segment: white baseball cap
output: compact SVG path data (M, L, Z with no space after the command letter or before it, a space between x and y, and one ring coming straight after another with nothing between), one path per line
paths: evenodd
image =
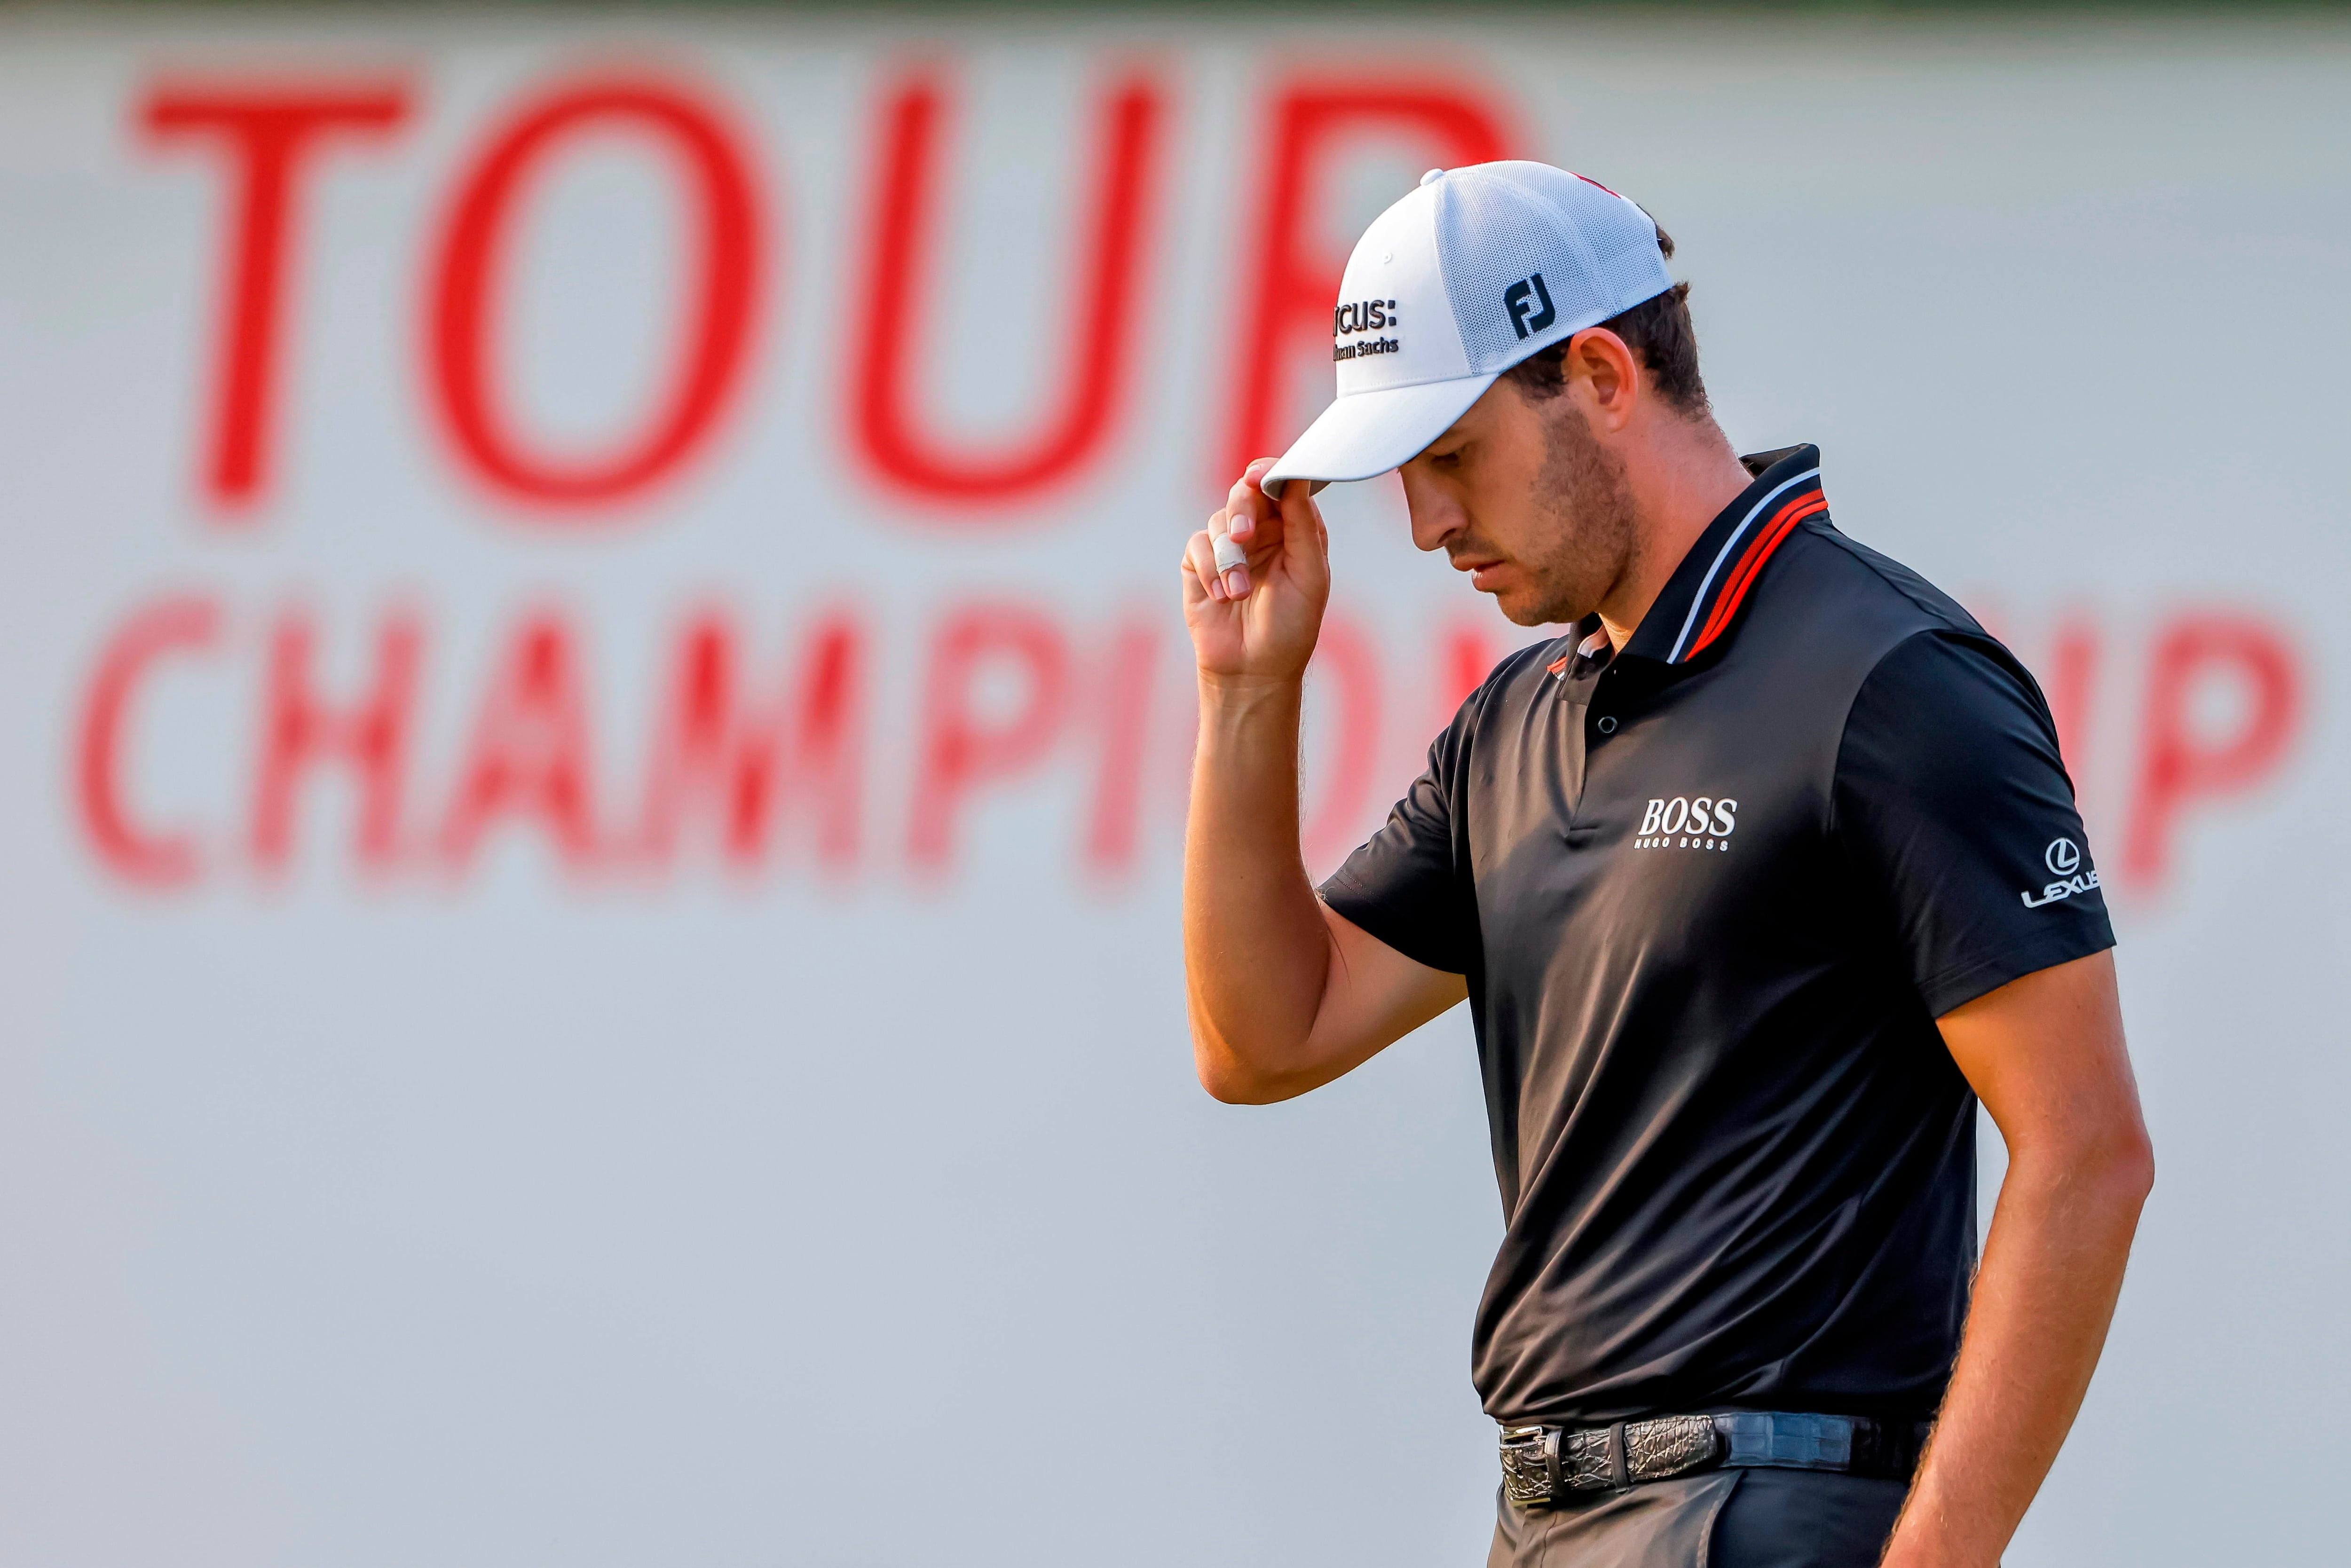
M1337 397L1264 476L1268 494L1288 478L1342 481L1372 477L1406 463L1438 437L1509 368L1537 351L1655 297L1672 287L1655 222L1635 204L1589 179L1538 162L1504 161L1427 172L1415 190L1374 220L1349 257L1333 318Z

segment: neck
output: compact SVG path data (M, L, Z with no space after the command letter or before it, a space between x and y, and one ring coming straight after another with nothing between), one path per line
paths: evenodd
M1624 572L1598 606L1604 627L1615 649L1621 652L1695 542L1718 514L1752 481L1726 436L1710 418L1662 417L1647 429L1626 455L1625 478L1634 513L1633 546Z

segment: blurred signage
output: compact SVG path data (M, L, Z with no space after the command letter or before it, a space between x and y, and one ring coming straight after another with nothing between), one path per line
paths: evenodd
M758 374L763 356L808 354L821 325L846 323L838 383L789 413L849 488L893 504L906 549L1023 550L1066 519L1056 505L1136 439L1155 348L1172 335L1213 348L1189 451L1146 437L1148 483L1205 509L1249 455L1280 449L1328 374L1324 348L1343 244L1316 228L1316 193L1365 147L1450 164L1527 151L1508 90L1469 74L1289 77L1267 87L1238 146L1198 149L1176 67L1087 73L1069 87L1080 178L1054 231L947 222L967 71L947 59L890 74L828 136L850 181L838 222L808 222L780 173L809 159L712 79L672 69L517 78L478 113L439 108L430 75L152 72L131 88L113 157L128 171L203 185L216 218L204 246L161 222L208 328L203 370L176 410L185 530L243 556L291 525L280 479L303 435L288 403L373 377L415 416L373 437L465 486L483 505L474 522L549 551L675 524L650 505L706 467L741 460L748 402L787 383ZM593 610L560 598L521 607L463 664L442 656L427 596L327 612L199 583L134 594L91 640L74 719L73 816L89 856L121 885L162 890L329 856L374 874L425 866L462 876L494 834L533 834L572 872L662 869L692 852L752 871L799 852L834 877L951 867L970 802L1049 771L1081 771L1088 796L1068 849L1097 873L1130 869L1180 771L1180 640L1169 592L1144 579L1125 616L1074 622L1061 601L992 595L935 605L919 627L849 600L756 628L719 603L693 605L637 656L653 664L633 757L599 747L613 704L592 671ZM2099 798L2125 888L2159 883L2200 803L2260 787L2293 755L2307 678L2289 629L2257 611L2189 604L2123 634L2093 620L2007 630L2043 671L2073 759L2088 757L2095 704L2129 709ZM619 417L585 440L551 440L537 427L513 360L533 287L559 291L538 314L593 347L605 305L554 267L518 267L554 176L632 158L659 172L672 265L649 305L661 329ZM1511 634L1464 603L1436 631L1374 634L1342 604L1320 661L1328 717L1308 836L1325 862L1367 829L1426 737ZM322 367L301 308L341 254L318 196L341 171L387 161L411 165L423 200L402 207L399 356ZM1014 253L1050 330L1012 346L1041 366L1040 391L987 440L946 426L934 408L941 338L969 334L1002 300L967 285L973 252ZM223 789L178 815L144 803L141 734L183 674L239 688L249 743ZM1191 276L1174 249L1175 166L1219 158L1217 273ZM303 821L313 779L331 773L358 792L340 843ZM865 544L847 517L809 530L804 552L833 565ZM885 684L874 646L884 634L920 645L919 669ZM785 278L826 246L825 293L793 299ZM436 771L417 755L423 726L464 737ZM340 684L321 673L326 644L353 652ZM883 731L899 776L876 772Z
M1466 1009L1293 1106L1214 1107L1190 1084L1174 906L1194 713L1176 563L1246 458L1279 449L1330 394L1340 267L1360 228L1434 164L1546 156L1646 201L1679 242L1722 424L1745 447L1818 441L1837 525L1956 592L2040 674L2085 807L2086 842L2048 845L2037 901L2097 883L2117 908L2126 1006L2163 1171L2105 1368L2011 1563L2325 1560L2322 1462L2272 1442L2343 1382L2342 1066L2325 953L2341 949L2339 526L2340 195L2351 171L2336 23L2084 22L1531 13L1502 18L1152 16L264 10L0 12L0 465L9 520L0 791L6 841L0 1112L0 1376L26 1441L0 1476L0 1558L39 1563L887 1563L954 1551L977 1563L1296 1562L1473 1561L1490 1525L1492 1442L1460 1361L1496 1212ZM1302 832L1319 872L1374 829L1460 698L1525 632L1411 546L1398 489L1388 480L1326 490L1338 590L1309 683ZM2189 1503L2168 1437L2182 1406L2210 1415ZM1173 1505L1134 1528L1138 1477Z

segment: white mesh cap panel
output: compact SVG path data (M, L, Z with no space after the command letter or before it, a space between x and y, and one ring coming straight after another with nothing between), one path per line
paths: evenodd
M1593 245L1598 268L1615 301L1607 315L1612 316L1648 299L1672 287L1673 280L1657 246L1656 225L1632 204L1612 197L1607 199L1630 209L1638 225L1614 225L1597 232L1586 231Z
M1437 187L1437 242L1450 305L1469 364L1480 373L1499 371L1555 334L1558 322L1576 316L1603 319L1593 313L1602 301L1592 290L1599 268L1588 247L1541 202L1512 184L1475 168L1450 172ZM1552 307L1544 311L1531 287L1512 301L1511 291L1538 278ZM1531 319L1541 322L1532 337L1520 331L1520 323Z
M1468 362L1479 373L1499 371L1544 346L1619 313L1672 286L1656 244L1655 225L1635 204L1573 174L1539 163L1509 161L1451 171L1437 185L1437 243L1447 294Z
M1539 164L1526 165L1520 177L1553 197L1574 219L1593 252L1597 272L1612 299L1602 320L1656 296L1672 286L1672 279L1657 246L1656 223L1634 203L1573 173Z

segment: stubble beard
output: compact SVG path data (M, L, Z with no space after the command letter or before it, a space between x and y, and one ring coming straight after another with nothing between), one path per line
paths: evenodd
M1635 508L1623 461L1596 440L1582 413L1562 398L1554 416L1546 421L1546 458L1534 482L1531 510L1538 520L1538 548L1520 558L1534 592L1517 602L1499 605L1508 618L1520 626L1576 622L1594 612L1629 568L1636 537Z

